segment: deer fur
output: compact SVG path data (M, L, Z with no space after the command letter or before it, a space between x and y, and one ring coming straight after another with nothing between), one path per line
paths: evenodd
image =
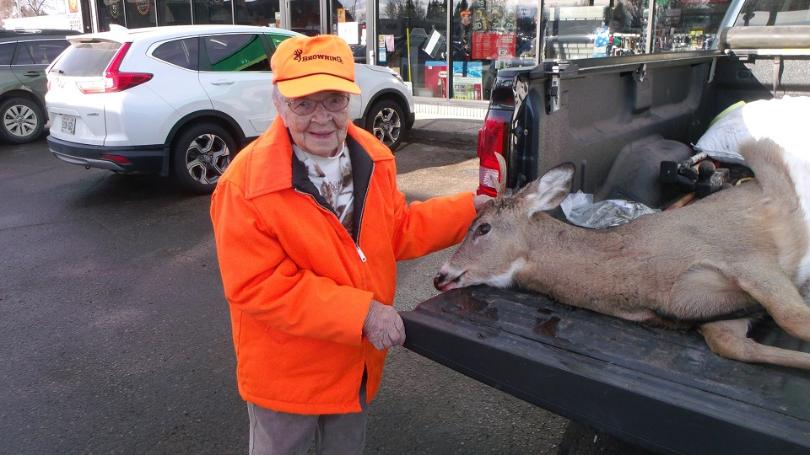
M716 354L741 361L768 363L810 369L810 354L762 345L748 338L750 315L765 310L789 334L810 342L810 310L798 291L810 275L810 223L803 210L803 194L796 191L807 183L794 184L794 179L810 179L810 165L791 161L771 140L745 143L739 150L756 175L756 179L713 194L685 208L643 216L627 224L604 230L591 230L570 225L549 215L570 191L575 169L572 165L557 166L513 196L495 198L482 209L459 248L435 277L434 284L441 291L479 284L503 288L513 285L547 295L560 302L633 321L668 327L697 327Z

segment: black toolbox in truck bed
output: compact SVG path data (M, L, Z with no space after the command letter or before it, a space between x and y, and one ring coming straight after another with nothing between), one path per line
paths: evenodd
M402 313L407 335L405 347L482 382L551 411L655 451L678 453L753 453L786 454L810 453L810 372L787 368L748 364L714 356L698 333L653 328L558 304L540 295L483 287L448 291L420 304L415 310ZM765 343L810 352L810 345L790 337L768 319L757 326L753 337Z

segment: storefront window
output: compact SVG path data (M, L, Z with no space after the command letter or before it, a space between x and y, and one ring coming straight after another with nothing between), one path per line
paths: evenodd
M326 0L296 0L288 3L289 7L290 29L309 36L313 36L321 33L320 14L320 1L328 1Z
M547 0L544 5L543 15L544 45L543 58L565 60L642 54L645 52L647 23L647 10L648 0L594 0L590 5L579 0Z
M158 25L182 25L191 24L191 4L189 0L157 0L158 14Z
M152 27L156 25L156 19L153 0L125 0L126 16L126 27L131 29L147 27Z
M653 48L655 52L668 52L710 49L715 43L719 26L731 1L729 0L655 0L656 10Z
M230 0L193 0L194 24L233 24L232 5Z
M123 0L97 0L97 8L99 27L99 31L110 31L110 24L117 24L125 27L124 11Z
M488 99L491 86L498 69L513 66L532 65L535 61L537 2L532 0L463 0L455 5L452 21L451 50L453 72L452 97L456 99Z
M411 84L414 96L447 97L449 88L447 75L448 63L446 38L447 0L380 0L379 11L377 47L377 58L380 65L388 66L401 75L405 81Z
M367 40L366 31L366 21L367 19L365 3L352 0L330 0L331 5L332 31L347 41L353 51L355 61L359 63L366 63L366 44Z
M235 4L236 22L238 24L265 26L275 25L280 25L280 18L279 0L255 0L251 1L243 0L236 0Z

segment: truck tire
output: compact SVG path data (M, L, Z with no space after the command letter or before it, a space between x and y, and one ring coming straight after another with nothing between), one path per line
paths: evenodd
M181 131L175 143L172 153L173 174L182 187L194 193L203 194L211 193L220 177L229 164L231 159L236 152L237 144L231 133L221 126L212 122L204 122L197 124L192 124Z
M405 130L405 119L402 107L397 102L386 99L376 102L369 110L366 118L365 125L366 129L373 134L382 142L393 151L401 144Z
M46 122L46 116L41 106L32 99L20 96L14 96L0 103L0 137L6 141L17 144L27 143L38 139L42 133Z

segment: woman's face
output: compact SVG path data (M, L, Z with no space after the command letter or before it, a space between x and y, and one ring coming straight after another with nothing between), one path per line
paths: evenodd
M336 97L347 97L351 95L341 92L335 91L323 91L299 98L287 99L282 96L274 98L277 110L282 117L291 134L293 142L305 151L312 154L325 157L334 156L342 146L346 138L349 122L348 105L337 111L327 110L325 106L333 106L337 104ZM307 102L315 103L315 109L310 114L297 114L295 107L308 104Z

